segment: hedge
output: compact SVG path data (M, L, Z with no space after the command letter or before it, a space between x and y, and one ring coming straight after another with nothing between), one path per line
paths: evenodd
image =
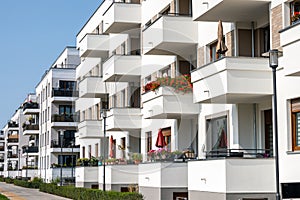
M42 183L41 179L37 178L34 178L33 181L29 181L19 180L15 179L14 181L14 185L15 185L28 188L39 188L41 183Z
M132 192L121 192L109 191L103 192L102 190L83 188L77 188L73 186L58 186L54 184L51 184L44 183L40 184L40 191L68 198L75 200L99 200L97 199L106 200L143 200L143 196L141 194Z

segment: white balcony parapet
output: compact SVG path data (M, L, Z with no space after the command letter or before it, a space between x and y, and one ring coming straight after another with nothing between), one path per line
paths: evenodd
M75 171L76 183L76 187L86 187L87 184L94 184L98 184L98 177L99 179L98 172L98 166L89 167L85 166L78 166L80 167L76 167ZM89 186L91 185L87 185Z
M203 160L188 162L188 187L190 191L202 191L206 192L227 193L275 193L275 163L274 159L270 158L256 158L252 159L234 158L227 158L225 159Z
M271 99L272 91L272 72L269 66L269 62L267 58L258 58L236 57L224 57L221 59L203 66L195 70L191 74L191 80L193 84L194 103L253 103L262 101L267 99Z
M108 57L109 47L110 49L109 43L110 45L109 38L110 38L109 35L93 34L86 34L84 38L81 41L77 41L77 48L79 48L79 53L80 57L99 57L104 58Z
M82 98L102 98L106 97L107 93L106 90L106 86L101 77L86 77L86 78L79 82L79 97Z
M300 76L300 72L298 62L298 51L300 47L300 38L299 34L300 30L300 23L298 23L290 26L280 31L280 43L283 48L283 52L284 54L282 58L282 63L284 63L284 67L285 75L291 75Z
M103 135L102 126L102 122L99 120L84 120L78 124L78 133L76 134L80 139L85 138L99 138L105 136Z
M114 55L106 61L104 62L103 67L103 80L109 82L116 82L114 81L123 82L127 82L136 80L140 80L141 70L141 56L137 55Z
M145 28L142 33L143 43L143 53L151 55L180 55L187 58L189 57L191 53L196 51L196 45L198 41L198 27L197 22L194 22L191 17L187 16L174 16L162 15L154 22L150 26Z
M159 88L155 91L151 91L147 92L142 95L143 109L143 117L147 119L147 118L156 119L168 119L187 118L191 118L196 117L199 113L199 105L193 103L193 94L191 93L175 92L174 88L164 86Z
M193 20L202 21L216 21L221 20L225 22L248 21L256 21L262 18L268 17L269 13L269 4L272 0L248 0L246 1L240 0L194 0L192 1L193 9Z
M136 130L141 129L142 123L142 118L141 109L139 108L112 108L107 113L107 117L106 122L107 126L107 130L113 131L126 130Z
M133 29L139 28L141 23L141 5L138 3L129 3L117 2L113 2L109 8L107 9L103 15L104 16L103 21L103 32L106 33L119 33Z

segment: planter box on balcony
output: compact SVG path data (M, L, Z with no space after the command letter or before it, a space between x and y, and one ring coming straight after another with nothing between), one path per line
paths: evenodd
M188 118L192 118L198 115L199 111L199 105L193 103L193 94L191 93L176 92L174 88L170 87L163 86L154 91L150 91L143 94L142 96L143 108L143 112L144 118L159 119L167 119Z

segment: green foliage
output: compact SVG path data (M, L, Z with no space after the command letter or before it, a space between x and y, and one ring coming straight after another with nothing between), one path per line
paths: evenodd
M13 184L14 183L14 179L13 179L9 177L7 177L6 179L5 177L5 182L9 184Z
M1 194L0 195L0 200L8 200L10 199L5 196Z
M103 192L102 190L83 188L77 188L73 186L58 186L53 184L49 184L43 183L40 186L40 191L61 196L75 200L96 200L100 199L105 200L142 200L143 196L142 195L138 193L130 192L123 193L112 191Z
M14 182L14 186L15 185L28 188L39 188L41 183L42 183L42 179L35 177L32 181L16 180L15 178Z

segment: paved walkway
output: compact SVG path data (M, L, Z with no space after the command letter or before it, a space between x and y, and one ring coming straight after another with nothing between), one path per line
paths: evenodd
M0 182L0 193L6 196L10 199L13 200L69 200L69 199L61 197L46 193L41 192L37 189L32 189L16 186L12 184L7 184L3 182Z

